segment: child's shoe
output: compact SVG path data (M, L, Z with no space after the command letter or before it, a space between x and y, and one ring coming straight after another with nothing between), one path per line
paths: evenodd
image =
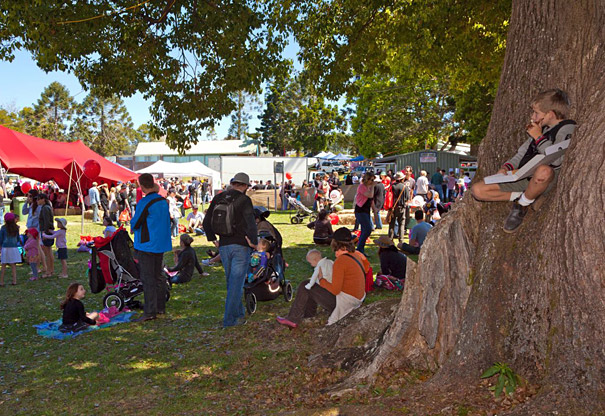
M32 276L28 279L31 281L35 281L38 280L38 277L36 276Z
M62 274L58 276L60 277L59 278L67 279L68 277L68 275L66 274Z

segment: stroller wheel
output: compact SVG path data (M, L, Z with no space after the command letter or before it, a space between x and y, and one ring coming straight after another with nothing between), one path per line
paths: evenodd
M317 220L317 214L314 213L310 215L309 222L313 222Z
M292 224L299 224L301 223L301 219L297 216L292 216L290 220Z
M288 302L292 301L293 295L293 289L291 284L288 280L285 285L283 289L283 294L286 301L287 302Z
M123 295L119 293L114 291L109 293L104 297L103 302L104 307L107 308L114 306L119 310L123 309L125 305L125 300Z
M256 310L257 304L257 300L255 294L250 292L245 295L245 298L246 308L249 314L250 315L254 314Z
M166 294L165 299L166 297L165 301L168 302L170 298L171 294L170 296L170 290L166 290Z

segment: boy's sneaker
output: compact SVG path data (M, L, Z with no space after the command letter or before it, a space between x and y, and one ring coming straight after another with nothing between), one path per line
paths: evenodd
M209 266L211 265L209 259L203 259L201 262L202 265L205 266Z
M524 206L520 205L516 200L509 214L504 223L503 228L505 232L510 233L515 232L522 223L525 216L526 216L529 206Z

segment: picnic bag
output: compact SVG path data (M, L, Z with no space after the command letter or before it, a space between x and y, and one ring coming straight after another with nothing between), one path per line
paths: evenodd
M388 275L377 275L375 280L374 285L388 290L403 290L404 286L403 281L395 277Z
M119 221L122 222L127 222L131 220L131 216L129 211L126 209L125 209L120 213L119 217Z

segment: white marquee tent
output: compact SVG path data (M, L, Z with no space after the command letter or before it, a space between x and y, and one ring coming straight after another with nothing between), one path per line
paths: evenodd
M208 167L199 161L195 161L184 163L173 163L160 160L145 168L137 171L137 173L163 174L164 177L205 177L211 179L213 189L221 189L221 177L220 172L214 170Z

